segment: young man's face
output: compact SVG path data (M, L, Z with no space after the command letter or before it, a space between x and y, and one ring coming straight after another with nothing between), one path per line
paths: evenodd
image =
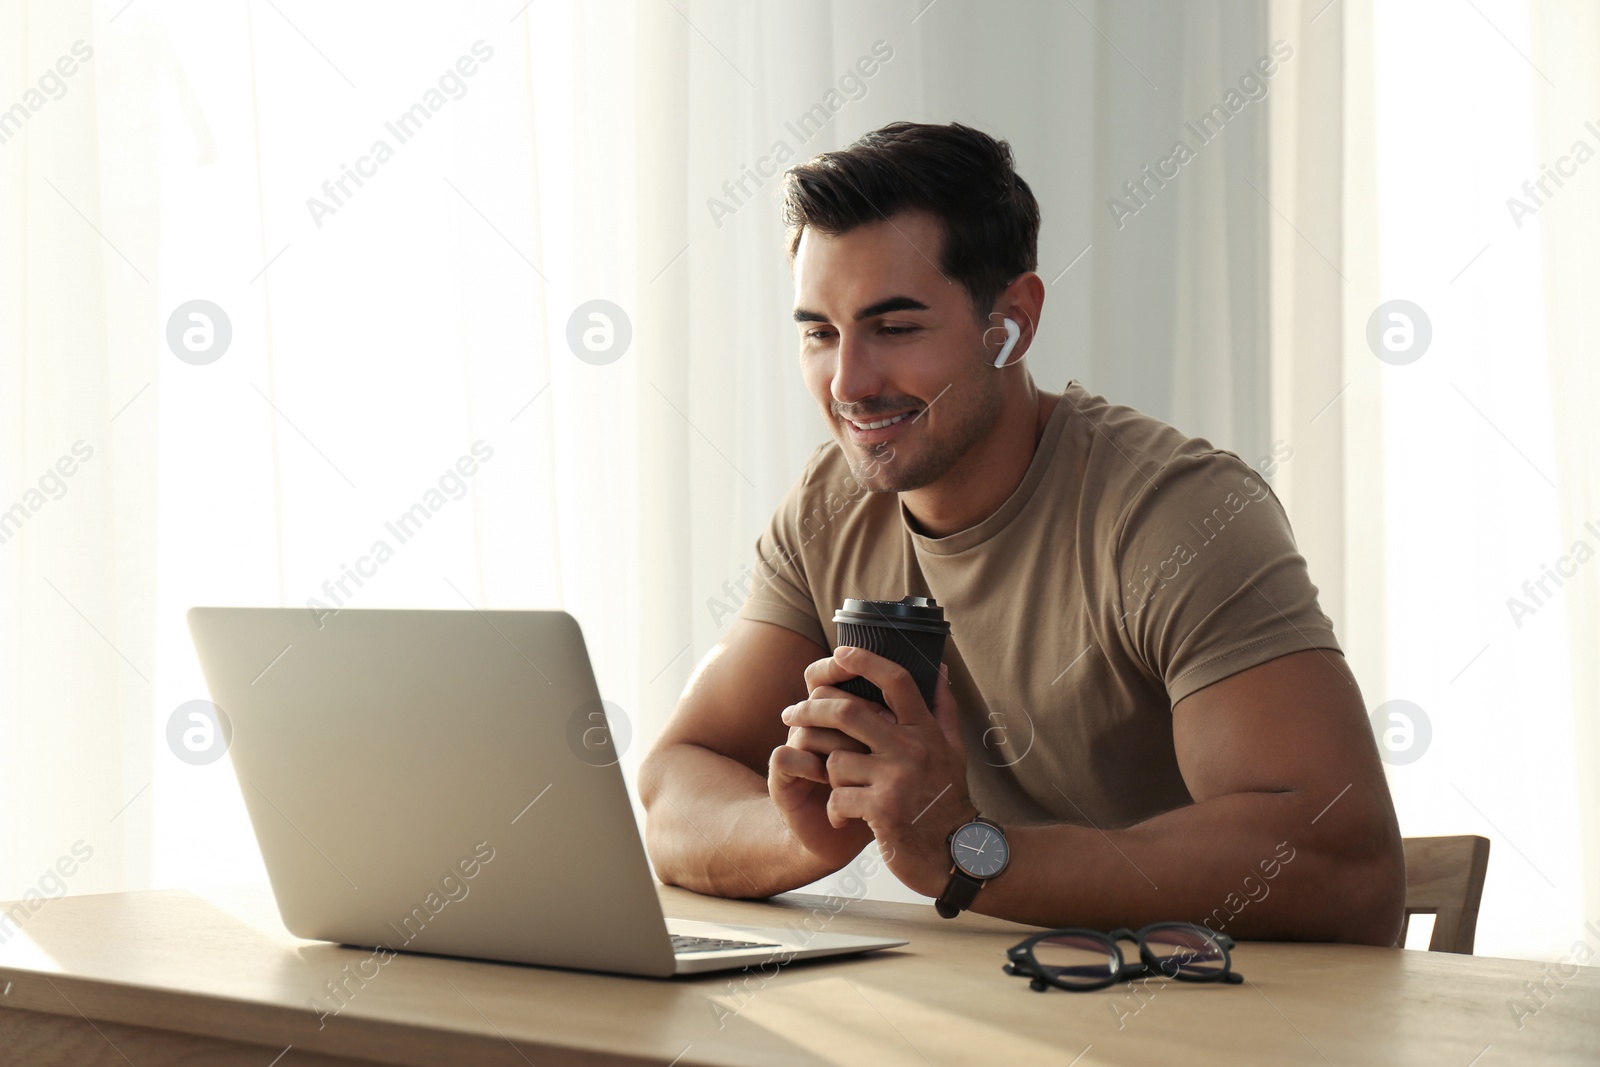
M795 312L803 377L845 453L855 477L867 490L905 492L933 484L993 429L1001 414L1000 374L985 360L984 323L976 319L968 291L939 272L942 226L923 212L905 212L836 236L805 230L792 265L796 292ZM895 424L870 430L866 424L898 418Z

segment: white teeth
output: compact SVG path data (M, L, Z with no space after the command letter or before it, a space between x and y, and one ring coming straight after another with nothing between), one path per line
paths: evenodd
M863 424L854 420L850 420L855 427L862 430L873 430L886 427L894 424L906 418L910 413L904 413L889 419Z

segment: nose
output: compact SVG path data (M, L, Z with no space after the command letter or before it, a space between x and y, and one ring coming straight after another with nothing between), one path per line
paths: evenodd
M882 379L870 346L851 332L841 331L839 343L836 349L836 362L830 387L833 398L839 404L850 405L881 392Z

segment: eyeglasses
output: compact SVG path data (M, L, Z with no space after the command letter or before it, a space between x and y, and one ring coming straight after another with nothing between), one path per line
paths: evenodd
M1080 928L1055 929L1033 936L1007 950L1006 974L1029 978L1031 989L1042 992L1052 985L1069 991L1093 991L1124 981L1159 976L1190 982L1242 983L1242 976L1231 971L1232 938L1190 923L1168 922L1149 925L1136 932L1123 928L1106 933ZM1132 939L1139 947L1140 964L1125 964L1118 942Z

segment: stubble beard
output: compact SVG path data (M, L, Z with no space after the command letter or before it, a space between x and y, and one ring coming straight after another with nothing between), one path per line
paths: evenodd
M897 441L874 444L864 450L853 444L847 444L846 455L853 477L869 492L902 493L923 488L940 480L976 445L992 432L1000 420L1003 404L998 376L980 377L973 381L956 384L944 398L947 406L955 390L965 389L972 398L972 406L959 414L939 436L931 436L926 428L921 428L922 439L915 448L909 448ZM914 417L920 420L929 408Z

